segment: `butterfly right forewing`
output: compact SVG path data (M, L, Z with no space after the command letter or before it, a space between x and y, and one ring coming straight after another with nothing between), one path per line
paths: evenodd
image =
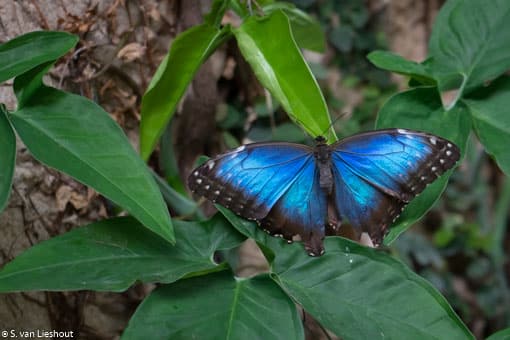
M258 222L261 227L273 235L283 237L290 241L297 237L303 241L310 255L321 255L323 251L324 226L326 218L326 195L319 185L319 174L312 147L289 143L257 143L247 145L212 159L193 171L188 179L188 185L192 191L226 207L241 216Z
M405 205L442 174L454 166L460 157L460 151L457 146L445 139L426 133L402 129L387 129L374 131L351 136L333 145L333 161L336 184L340 183L335 189L335 200L341 215L345 217L357 228L369 233L375 245L380 244L390 225L400 214Z

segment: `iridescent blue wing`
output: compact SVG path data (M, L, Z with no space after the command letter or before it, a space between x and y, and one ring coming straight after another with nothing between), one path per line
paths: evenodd
M299 239L304 242L304 246L310 256L319 256L324 253L323 242L325 234L325 223L327 216L327 194L320 188L319 179L319 171L316 165L315 159L311 158L304 167L302 171L296 176L295 180L273 207L265 218L260 223L263 228L271 231L273 234L280 235L288 240L293 240L295 235L299 235Z
M354 228L368 232L374 244L380 245L388 227L398 217L406 204L443 173L453 167L460 157L460 152L457 146L447 140L430 134L401 129L388 129L358 134L342 140L330 146L332 153L332 169L334 180L334 198L337 211L340 216L347 219Z
M300 236L307 246L313 238L314 250L321 252L324 229L326 203L325 195L319 190L313 149L303 145L288 143L256 143L246 145L210 160L193 171L188 179L188 186L192 191L224 206L241 216L256 221L265 229L275 235L280 235L290 240L296 235Z

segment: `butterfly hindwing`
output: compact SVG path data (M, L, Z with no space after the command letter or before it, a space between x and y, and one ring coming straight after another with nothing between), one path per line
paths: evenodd
M401 129L388 129L354 135L331 145L332 155L331 159L335 181L335 204L340 215L347 218L354 227L368 232L374 244L380 245L388 227L400 214L403 207L429 184L455 164L460 156L460 151L455 145L444 139L430 134Z
M348 221L356 232L363 231L368 232L374 244L380 244L387 228L400 213L406 203L394 196L388 194L376 186L363 179L342 161L336 160L333 172L335 180L335 187L333 197L337 211L341 218Z
M261 226L276 235L280 235L291 241L295 235L299 235L308 253L313 256L319 256L323 254L323 240L325 233L325 223L327 215L327 194L320 188L319 181L319 171L316 165L315 159L310 158L306 165L297 175L296 179L270 211L266 218L261 221Z

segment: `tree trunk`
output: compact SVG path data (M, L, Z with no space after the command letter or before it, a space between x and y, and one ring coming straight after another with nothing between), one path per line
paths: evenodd
M0 43L34 30L62 30L76 34L81 38L75 50L59 60L47 79L47 83L88 97L98 102L123 127L134 147L138 145L139 108L140 100L155 70L167 51L170 42L180 28L177 24L183 17L191 15L185 10L190 1L124 0L78 1L74 0L0 0ZM35 161L22 143L18 140L16 166L12 192L8 206L0 215L0 267L31 246L76 227L106 218L109 203L99 195L71 178ZM0 295L0 330L28 331L33 330L73 331L76 338L111 339L120 335L137 305L150 290L151 285L138 285L122 294L87 292L33 292ZM0 87L0 102L5 103L10 110L16 109L11 80ZM203 2L191 1L196 4L195 8L201 10Z

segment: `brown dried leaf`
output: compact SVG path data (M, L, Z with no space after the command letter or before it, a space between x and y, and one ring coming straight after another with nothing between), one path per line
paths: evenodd
M64 211L66 207L67 204L71 198L72 191L73 191L71 187L67 185L61 185L57 190L55 194L57 206L58 211Z
M87 187L87 200L90 202L93 198L97 196L97 192L93 189L89 187Z
M84 195L81 194L77 192L72 192L69 200L72 205L78 210L79 210L88 206L89 202L88 198Z
M141 43L134 42L128 44L121 49L117 54L118 58L123 60L126 62L131 62L135 60L140 59L145 53L145 47L140 44Z

